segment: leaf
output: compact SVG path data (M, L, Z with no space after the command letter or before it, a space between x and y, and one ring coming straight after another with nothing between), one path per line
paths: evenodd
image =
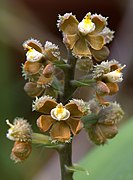
M55 76L51 85L54 89L58 91L62 91L62 87L63 88L61 83Z
M81 119L84 124L85 129L86 128L89 128L90 126L91 125L96 123L99 118L99 116L95 114L89 114L91 115L83 116Z
M71 83L73 86L78 87L89 86L87 87L92 86L93 83L95 83L95 81L91 79L87 79L89 80L72 80Z
M76 164L73 164L73 166L66 166L65 164L65 168L69 171L74 172L83 172L87 175L89 175L89 174L88 170L85 169Z
M70 68L70 65L65 63L62 59L61 61L57 61L53 62L54 65L59 68L63 69Z
M99 146L94 149L81 161L80 165L90 170L90 177L89 175L90 180L117 180L132 180L133 178L133 117L132 119L122 126L122 128L119 128L119 134L113 139L103 146ZM89 179L85 175L80 173L77 173L73 176L75 180L79 180L84 179L82 180L87 180Z

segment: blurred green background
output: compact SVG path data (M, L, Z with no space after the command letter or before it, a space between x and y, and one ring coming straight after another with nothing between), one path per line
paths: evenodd
M106 179L111 180L128 180L133 179L133 173L129 170L133 169L133 160L132 156L133 146L132 139L133 135L132 130L133 124L132 119L128 120L129 117L133 116L133 78L132 74L133 62L133 23L132 19L133 15L133 0L113 0L109 1L103 0L84 0L80 1L44 0L18 0L0 0L0 160L1 164L0 173L0 179L5 180L11 179L16 180L59 180L58 155L51 150L46 150L42 147L37 146L33 146L33 151L30 157L23 164L15 164L10 159L10 154L13 144L14 143L5 138L8 127L5 122L6 118L12 121L16 117L23 117L29 120L34 130L38 133L38 130L35 125L38 114L34 112L31 112L31 106L32 100L25 93L23 89L25 82L21 75L21 65L25 60L25 52L23 51L22 44L27 39L32 37L38 39L43 43L48 40L60 45L59 46L64 57L65 50L62 41L62 37L56 26L56 22L58 14L63 14L67 12L73 12L80 21L87 12L97 13L109 18L109 27L115 31L115 38L110 46L111 53L109 59L114 58L127 66L124 71L124 80L121 85L119 93L112 100L117 100L121 105L125 112L125 116L120 126L119 135L107 145L98 148L88 141L87 136L83 131L75 139L73 145L73 159L76 163L88 153L88 154L81 164L85 167L87 167L91 174L90 176L86 177L82 174L74 176L76 180L84 179L97 180L102 180ZM81 98L88 98L83 94L88 94L86 89L78 92L78 96ZM117 163L113 161L114 157ZM118 155L120 151L120 156Z

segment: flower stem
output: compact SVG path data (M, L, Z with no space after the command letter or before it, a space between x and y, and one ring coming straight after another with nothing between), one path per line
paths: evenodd
M68 58L67 63L69 66L69 68L64 69L64 76L65 74L64 83L64 90L63 94L61 98L62 103L65 104L72 98L74 91L78 88L73 86L72 87L71 81L74 80L75 70L76 63L77 59L72 55L71 51L68 51ZM73 180L73 172L67 170L66 166L71 167L72 165L72 144L71 142L69 143L65 143L63 147L60 149L58 149L58 151L60 159L61 175L61 180Z
M66 168L66 166L72 166L72 156L71 158L72 150L72 143L66 143L65 146L58 150L59 155L60 159L61 173L61 180L73 180L73 173L72 171L68 171Z
M72 96L74 92L77 88L77 87L72 86L71 81L74 80L75 68L76 63L77 59L72 55L71 51L68 51L68 59L67 63L70 67L66 69L64 69L64 76L65 74L64 83L64 90L62 98L63 103L64 103L66 104Z

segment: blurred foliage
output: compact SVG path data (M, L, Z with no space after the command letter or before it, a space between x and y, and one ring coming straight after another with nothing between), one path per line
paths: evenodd
M80 179L89 180L106 180L104 179L111 180L132 180L133 178L133 160L132 156L133 150L133 141L132 137L133 123L133 118L125 124L124 125L120 130L119 134L113 140L109 141L109 143L103 146L100 146L96 148L85 157L80 164L83 167L88 170L90 175L88 176L87 176L83 173L75 173L75 180L82 180Z
M47 160L49 156L47 152L47 158L44 148L34 147L31 156L24 163L16 164L10 159L10 156L11 150L13 146L13 142L8 140L6 137L6 134L8 127L6 124L5 120L8 119L12 121L17 116L24 117L27 119L31 119L34 125L35 125L35 119L37 114L33 113L31 118L31 104L32 100L25 94L23 88L23 84L24 84L22 80L24 78L20 78L19 75L14 78L13 79L13 74L17 74L17 70L13 69L14 62L11 61L12 57L12 53L10 49L6 46L4 44L0 44L0 68L1 66L0 73L0 160L1 164L0 173L0 179L9 180L9 179L18 180L27 180L31 179L34 175ZM35 128L33 125L33 129L35 130Z

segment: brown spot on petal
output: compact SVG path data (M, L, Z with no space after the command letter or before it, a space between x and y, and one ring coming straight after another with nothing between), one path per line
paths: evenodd
M54 123L54 124L51 129L50 134L50 135L53 140L57 140L62 142L66 142L64 141L69 140L71 135L69 126L64 122L61 121L59 122Z
M40 129L42 132L46 132L48 129L49 131L49 129L55 121L50 115L41 115L37 120L37 125Z
M83 113L80 108L76 103L71 102L67 104L66 103L65 108L70 112L70 116L73 117L80 117L84 114Z
M75 135L78 133L80 133L78 132L82 129L83 125L79 119L73 118L68 118L70 119L66 120L66 122L70 127L71 130L74 136Z

